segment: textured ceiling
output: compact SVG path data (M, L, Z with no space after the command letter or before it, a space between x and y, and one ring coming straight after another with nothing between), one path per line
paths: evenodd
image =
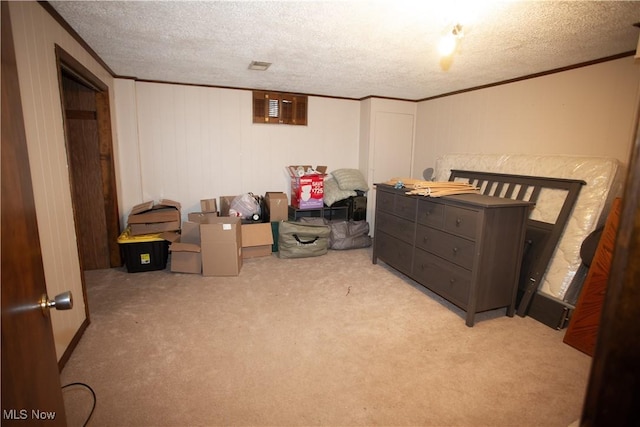
M640 30L632 25L640 20L640 2L598 1L407 1L390 1L125 1L50 1L51 5L117 75L146 80L280 91L353 98L376 96L416 100L503 81L636 50ZM464 33L457 50L449 60L441 60L436 47L441 37L450 32L456 22L463 22ZM266 72L252 71L247 67L252 60L274 63Z

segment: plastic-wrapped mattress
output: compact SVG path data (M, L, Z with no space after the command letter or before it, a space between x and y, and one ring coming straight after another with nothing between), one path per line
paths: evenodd
M484 154L449 154L437 159L434 179L439 182L448 180L452 169L534 176L539 177L574 179L585 181L568 222L555 250L538 291L559 299L563 299L581 263L580 248L584 239L606 219L606 215L613 200L621 192L622 184L619 161L611 158L529 155L514 154L506 155ZM531 214L532 219L554 223L564 199L564 194L555 194L550 189L548 194L542 194Z

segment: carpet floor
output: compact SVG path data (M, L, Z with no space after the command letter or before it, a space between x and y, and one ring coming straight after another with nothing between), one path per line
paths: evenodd
M157 271L131 274L122 268L85 272L91 322L61 374L62 385L80 381L95 390L97 401L89 426L550 426L567 427L580 416L592 359L562 342L564 331L554 330L528 317L506 317L504 308L478 314L474 328L465 327L464 312L383 264L372 265L369 248L345 251L332 251L318 258L280 259L275 256L246 259L238 277L213 277ZM69 426L82 425L91 409L92 395L80 385L63 390Z

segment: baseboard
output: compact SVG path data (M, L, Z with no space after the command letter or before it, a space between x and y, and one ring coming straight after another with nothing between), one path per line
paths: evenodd
M69 344L67 348L58 362L59 373L61 372L78 344L82 336L89 325L91 320L87 317L80 326Z

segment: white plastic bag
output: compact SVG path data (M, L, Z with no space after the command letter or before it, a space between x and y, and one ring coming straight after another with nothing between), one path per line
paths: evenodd
M259 217L261 213L260 205L252 193L245 193L234 198L230 205L229 216L236 216L247 219L251 219L256 215Z

